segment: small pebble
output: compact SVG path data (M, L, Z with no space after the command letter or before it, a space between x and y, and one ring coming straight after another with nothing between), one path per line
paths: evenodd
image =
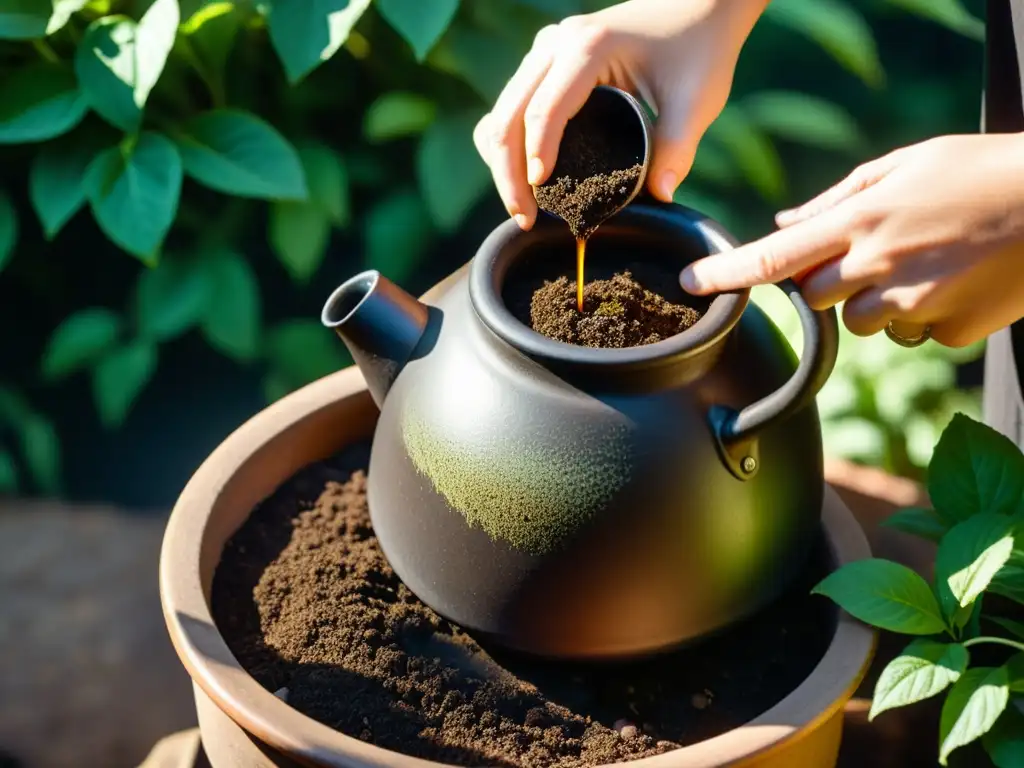
M287 702L289 692L287 687L283 687L274 692L274 695L283 701Z
M635 738L639 735L639 731L635 725L629 724L620 729L619 733L621 737L626 740L630 740Z

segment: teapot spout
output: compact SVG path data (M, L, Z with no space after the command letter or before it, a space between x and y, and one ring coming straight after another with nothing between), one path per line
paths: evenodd
M427 306L416 299L375 270L367 270L347 280L330 295L322 310L321 321L325 327L334 329L349 350L366 381L371 395L378 407L382 405L389 389L413 353L425 330L429 316Z

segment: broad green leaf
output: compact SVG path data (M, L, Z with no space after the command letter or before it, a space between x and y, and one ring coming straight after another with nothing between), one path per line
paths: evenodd
M989 587L989 591L1024 605L1024 567L1009 564L1005 566L993 579Z
M182 182L182 161L174 144L161 134L145 131L132 148L116 147L108 149L97 155L86 171L86 191L94 216L107 237L120 247L147 263L155 263L162 243L176 216Z
M202 321L202 332L210 345L236 360L246 362L256 357L259 344L261 305L258 281L247 260L234 251L220 249L201 255L201 262L207 272L212 294L217 300L208 302Z
M416 157L417 175L421 191L434 222L442 232L451 232L458 228L473 207L492 184L491 175L473 146L472 135L476 120L471 114L440 119L431 125L421 138Z
M41 361L41 372L45 380L54 381L69 375L91 364L115 345L121 332L121 320L117 314L105 307L90 307L78 311L64 319L50 337Z
M102 424L109 429L116 428L123 423L140 393L150 380L156 369L158 354L157 346L152 342L140 339L113 350L103 357L93 370L93 395Z
M450 25L459 7L459 0L376 0L376 6L379 12L409 44L417 60L422 62Z
M326 214L334 226L345 227L350 223L350 207L348 175L344 160L335 150L321 143L308 141L297 148L307 184L309 203L318 208Z
M135 299L136 323L140 337L157 341L167 341L180 335L198 323L211 302L223 301L224 297L213 293L208 274L198 260L175 255L175 258L165 258L155 268L143 269L138 280Z
M334 372L349 364L350 360L344 347L334 334L327 332L319 322L312 320L296 319L284 322L272 328L267 335L265 347L271 371L291 388L297 388Z
M773 202L780 200L785 190L784 175L780 158L771 142L760 128L737 106L728 105L707 130L707 138L720 145L729 152L746 179L763 198Z
M1024 640L1024 623L1002 617L990 616L986 616L985 620L989 621L996 624L1011 634L1020 639Z
M695 155L693 164L687 178L705 180L712 183L725 186L731 185L736 182L739 177L739 170L729 155L724 149L709 142L701 142Z
M811 592L828 597L853 616L871 625L893 632L914 635L928 635L943 632L946 627L933 593L922 577L907 567L884 559L871 558L847 564L821 581Z
M1015 706L1008 706L1006 710L999 718L996 723L982 738L982 743L995 768L1024 768L1024 714Z
M186 174L212 189L231 195L268 199L303 200L308 196L307 187L299 157L294 147L278 131L255 115L242 111L225 109L207 112L193 119L176 138Z
M18 490L18 479L17 470L13 458L9 452L0 447L0 495L14 495Z
M236 7L234 2L222 0L202 0L194 3L179 2L182 20L179 28L180 32L186 35L193 35L207 24L224 16L232 14Z
M419 94L399 91L392 91L381 95L370 105L364 117L363 126L363 135L370 143L378 143L421 133L433 122L437 114L437 104L432 100Z
M473 88L487 103L493 103L509 79L517 70L525 51L509 41L486 34L456 20L447 33L430 53L427 62L432 67L460 78Z
M880 85L884 79L884 72L878 55L877 46L868 22L854 7L844 0L773 0L766 8L764 16L815 41L842 66L868 84L874 86Z
M887 0L890 4L900 7L909 12L934 21L958 33L975 40L982 42L985 38L985 23L969 13L959 0Z
M242 22L241 14L234 12L236 7L233 2L213 2L200 9L185 22L180 28L184 36L176 40L176 47L183 50L186 60L192 53L199 61L202 69L216 92L215 98L223 99L223 82L226 65L233 48L235 39Z
M939 761L941 765L946 766L949 755L955 750L981 737L990 730L1007 706L1009 696L1007 670L1002 667L995 668L975 667L966 671L954 684L945 701L940 718L940 748Z
M113 125L127 132L135 132L141 123L143 109L152 90L162 73L168 56L173 46L180 18L177 0L154 0L138 23L126 16L116 15L97 18L86 31L76 51L75 70L85 98L93 109Z
M60 490L61 460L60 440L52 423L47 419L37 414L32 414L21 426L20 435L22 452L26 466L34 484L45 494L54 495Z
M897 658L893 659L882 672L875 686L869 719L872 720L884 711L904 706L935 696L956 681L967 668L968 652L962 645L941 643L926 639L917 639L910 643Z
M366 258L366 267L376 269L393 281L400 284L410 276L431 247L434 234L429 215L420 197L413 189L397 191L375 203L364 220L364 234Z
M989 585L992 579L1008 561L1013 547L1017 526L1011 518L1005 515L979 514L953 526L941 540L936 557L935 568L936 590L944 614L950 618L959 608L969 606Z
M271 206L269 224L269 240L279 259L294 281L305 285L321 266L330 237L331 225L326 213L322 209L310 202L280 201Z
M265 400L269 405L281 399L302 385L292 385L283 375L270 371L263 378L262 384Z
M55 33L64 27L72 14L84 7L88 0L3 0L0 4L0 40L27 40L46 37Z
M27 419L33 415L33 411L23 397L16 391L11 388L0 385L0 427L7 426L15 430L20 430Z
M42 147L35 157L29 172L29 194L47 240L52 240L72 217L86 202L85 178L86 170L102 146L102 137L92 132L80 132L49 142Z
M1020 652L1011 657L1004 666L1007 671L1010 692L1019 693L1024 692L1024 652Z
M838 150L855 150L863 144L863 138L855 120L845 109L834 103L805 93L786 91L760 91L744 98L741 103L744 111L759 128L766 132L784 139L807 145Z
M347 39L352 29L370 5L370 0L269 0L268 26L271 42L284 68L288 79L292 84L296 84L322 63L330 59Z
M13 257L19 234L19 224L17 213L9 196L6 191L0 189L0 273Z
M928 492L937 513L948 522L961 521L979 513L1011 513L1017 509L1024 494L1024 456L1014 443L991 427L957 413L941 435L928 469Z
M17 144L44 141L64 134L79 124L89 108L73 73L57 64L37 62L12 72L0 87L0 144Z
M906 508L896 512L883 521L880 525L938 543L949 527L943 522L933 510L924 508Z

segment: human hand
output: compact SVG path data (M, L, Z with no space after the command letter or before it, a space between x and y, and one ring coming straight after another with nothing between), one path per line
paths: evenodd
M524 230L531 228L537 216L537 207L531 186L544 183L554 166L565 125L584 104L595 86L603 84L613 85L647 101L658 113L648 185L653 196L667 202L691 168L698 141L726 103L740 49L768 0L630 0L591 14L571 17L539 31L532 47L488 114L479 122L473 135L478 151L491 169L495 184L508 212Z
M684 289L698 295L740 289L796 277L811 308L822 310L844 301L843 320L852 333L866 337L884 329L891 322L900 335L913 337L929 327L933 339L952 348L971 344L1024 316L1024 134L989 134L942 137L905 147L862 166L832 188L798 208L777 214L780 230L750 244L696 261L681 273Z

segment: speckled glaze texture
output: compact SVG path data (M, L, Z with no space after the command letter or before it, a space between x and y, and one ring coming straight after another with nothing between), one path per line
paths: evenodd
M498 251L513 265L520 261L514 250L535 251L563 234L543 219L528 237L501 228L481 246L470 272L430 303L430 319L416 348L396 351L402 371L380 390L382 404L371 456L368 494L373 525L389 562L411 590L445 617L516 649L557 657L617 657L666 649L724 628L778 596L802 565L819 526L823 489L821 430L813 400L745 438L740 450L758 456L758 471L741 479L723 458L709 414L713 406L734 413L780 389L795 374L797 356L769 319L740 293L714 303L683 345L667 340L644 350L585 350L538 337L537 350L524 350L505 337L523 331L489 315L479 295L515 276L483 269ZM696 227L697 215L679 207L633 206L599 231L594 241L629 243L634 257L674 258L673 271L727 241ZM333 323L346 343L345 323Z

